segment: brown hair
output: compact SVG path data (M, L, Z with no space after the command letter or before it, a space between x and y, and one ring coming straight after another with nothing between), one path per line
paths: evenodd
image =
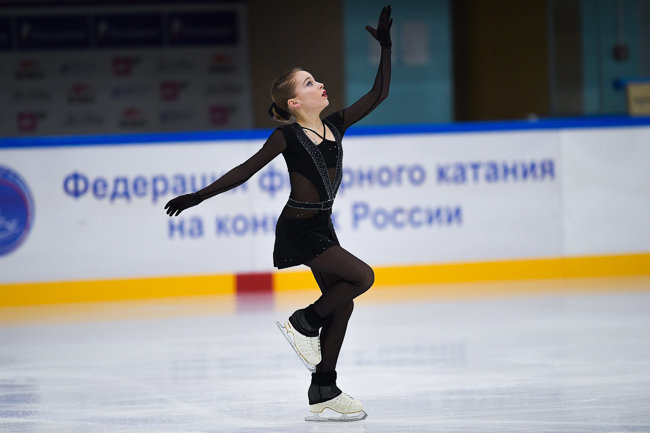
M276 120L283 122L287 122L291 119L291 115L288 104L288 100L295 97L295 85L293 77L296 72L304 70L301 68L295 67L285 72L273 82L271 89L271 94L272 104L269 110L269 114Z

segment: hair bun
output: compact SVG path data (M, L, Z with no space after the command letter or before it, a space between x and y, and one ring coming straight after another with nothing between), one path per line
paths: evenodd
M268 114L273 118L279 118L286 121L290 119L291 118L291 114L285 110L281 109L276 103L272 102L268 110Z

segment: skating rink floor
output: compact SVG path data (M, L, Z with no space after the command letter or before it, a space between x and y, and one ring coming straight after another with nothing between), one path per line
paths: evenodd
M648 277L591 280L518 282L373 289L357 302L338 366L340 388L362 401L368 417L365 421L345 423L305 423L309 375L273 323L312 300L316 292L285 292L273 298L264 296L239 299L220 297L0 309L0 432L344 432L650 432L650 281Z

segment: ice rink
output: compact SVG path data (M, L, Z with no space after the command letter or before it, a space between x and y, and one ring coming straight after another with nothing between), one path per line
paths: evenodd
M614 278L565 282L519 282L377 289L356 305L338 367L340 388L362 401L369 418L351 423L306 423L308 374L275 326L275 320L281 320L312 297L315 293L289 292L271 297L234 300L224 297L0 309L0 432L391 432L650 432L650 278Z

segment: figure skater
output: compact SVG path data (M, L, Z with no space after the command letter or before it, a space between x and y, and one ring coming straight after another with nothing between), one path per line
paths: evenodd
M330 420L319 416L327 408L339 413L338 420L360 420L366 417L361 402L342 392L336 385L336 366L355 298L368 290L374 282L374 274L371 267L340 246L331 220L332 208L342 177L342 138L348 128L369 114L388 96L391 73L391 7L387 6L382 9L376 29L366 25L366 29L381 45L380 63L372 89L349 107L321 119L320 114L330 104L324 86L308 72L297 67L285 73L274 82L271 90L272 102L268 113L275 119L288 124L276 128L257 153L210 185L194 193L182 195L171 200L164 206L168 215L175 216L207 199L241 185L281 153L287 164L291 186L289 198L277 221L273 256L274 266L280 269L304 264L310 268L322 294L313 304L296 311L279 327L305 365L313 373L308 393L311 415L307 420Z

